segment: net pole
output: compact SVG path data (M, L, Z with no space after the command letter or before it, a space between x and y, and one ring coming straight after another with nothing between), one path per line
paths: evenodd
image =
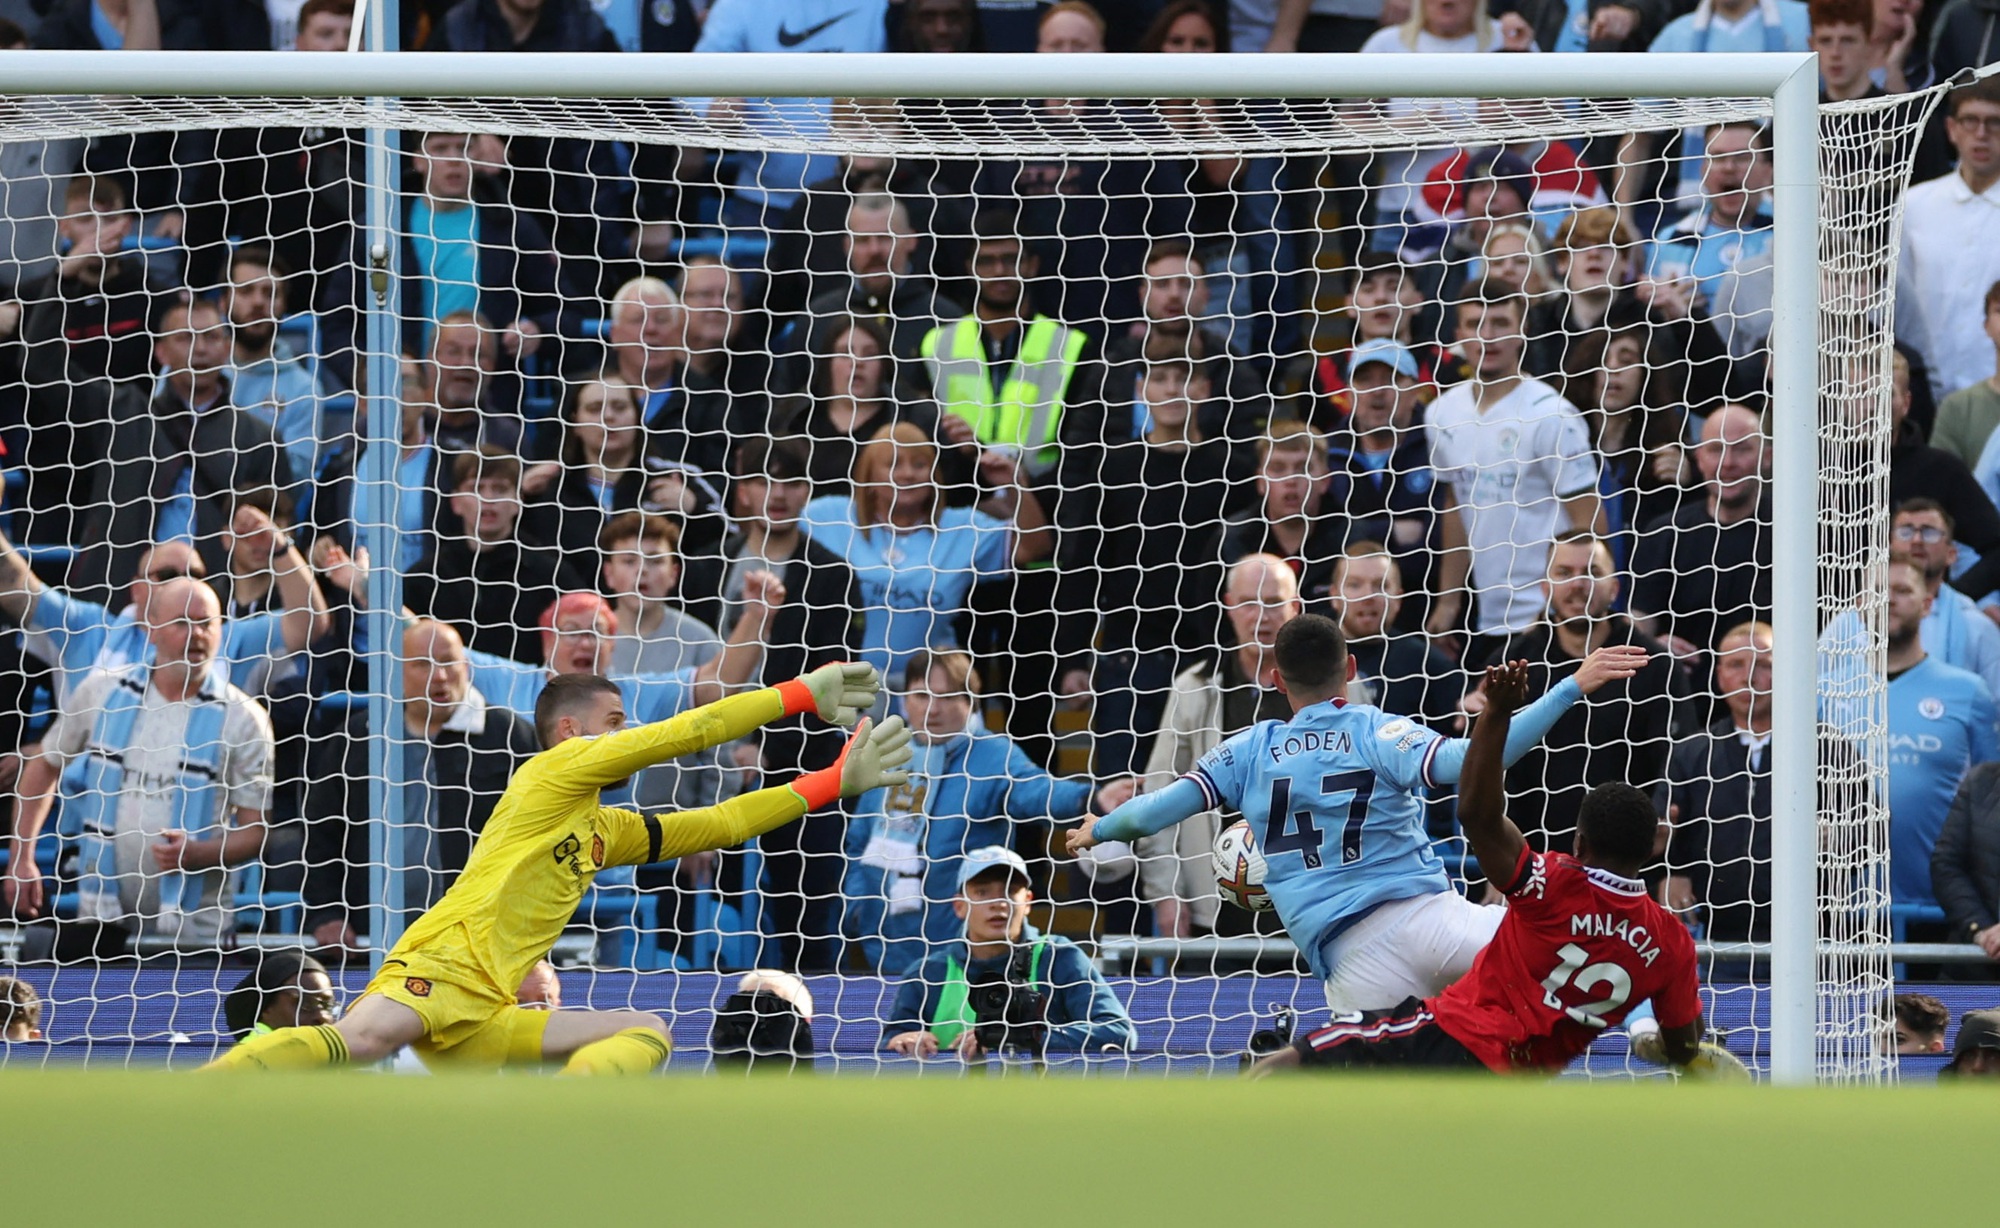
M1817 56L1809 56L1773 93L1773 315L1772 510L1773 555L1772 916L1770 976L1770 1078L1780 1084L1809 1084L1816 1077L1817 979L1816 975L1818 764L1817 726L1818 458L1819 137Z
M384 955L401 933L405 881L394 819L403 813L403 763L395 735L401 724L402 684L397 613L402 607L397 513L401 504L396 487L401 448L400 311L396 201L399 136L394 129L372 128L365 135L365 268L362 301L365 318L365 349L357 376L365 382L366 406L359 501L366 512L361 524L372 564L365 618L367 640L370 795L369 849L370 967L378 972ZM368 39L371 51L394 52L399 38L398 0L380 0Z

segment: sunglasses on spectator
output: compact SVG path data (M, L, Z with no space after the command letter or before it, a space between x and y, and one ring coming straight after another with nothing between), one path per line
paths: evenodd
M155 583L161 583L180 578L198 578L190 567L169 567L156 568L146 573L144 578Z
M1946 531L1936 526L1899 525L1892 530L1892 537L1898 541L1920 541L1926 544L1937 544L1946 540Z

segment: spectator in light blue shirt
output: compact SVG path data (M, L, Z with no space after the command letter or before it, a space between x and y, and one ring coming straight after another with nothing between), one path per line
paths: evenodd
M708 11L696 52L886 52L886 19L889 0L716 0ZM769 151L744 158L724 216L726 222L756 226L788 209L806 184L821 181L836 172L836 160L831 156ZM711 123L734 117L765 137L789 134L810 138L826 135L830 106L828 98L710 99L705 106Z
M1891 883L1893 902L1900 905L1936 905L1930 878L1930 857L1962 777L1971 766L2000 758L2000 735L1996 735L1994 694L1979 677L1927 654L1919 628L1930 605L1923 571L1911 562L1890 564L1886 625L1887 645Z
M1700 197L1693 210L1654 241L1648 251L1648 273L1654 282L1686 282L1692 285L1697 310L1712 321L1736 357L1745 357L1763 345L1771 327L1773 225L1768 192L1772 182L1771 137L1767 127L1749 121L1711 125L1706 131Z
M65 697L90 671L152 661L152 648L139 615L157 585L182 577L204 578L207 569L192 544L181 540L159 542L146 550L128 591L129 605L119 612L65 593L42 582L4 536L0 534L0 613L23 632L26 654L55 667L57 698ZM224 619L216 663L218 678L252 694L260 692L277 662L303 650L310 638L325 631L328 610L305 560L287 540L271 559L282 607L243 618Z
M935 475L939 452L928 434L910 422L886 425L855 454L852 495L823 496L808 503L803 522L810 538L844 558L855 571L865 605L863 658L888 677L899 675L908 656L919 648L956 645L954 624L975 584L1007 575L1015 566L1047 552L1046 518L1034 493L1008 488L985 504L988 510L948 506ZM1012 525L989 512L1007 511L1012 501ZM982 473L994 471L987 460L981 460ZM991 449L985 457L999 460L999 449Z
M230 259L224 303L233 343L230 371L233 403L271 426L288 457L293 478L304 484L318 474L333 440L321 415L328 397L309 362L294 353L278 335L278 322L286 315L286 281L291 272L264 245L247 245L237 248Z
M1811 28L1808 6L1798 0L1702 0L1695 10L1671 21L1651 43L1651 52L1708 53L1804 52L1810 50ZM1699 193L1701 131L1690 127L1682 135L1679 172L1669 170L1666 196L1690 199ZM1633 150L1621 150L1620 165L1630 165L1649 156ZM1627 143L1646 140L1642 134L1625 138Z

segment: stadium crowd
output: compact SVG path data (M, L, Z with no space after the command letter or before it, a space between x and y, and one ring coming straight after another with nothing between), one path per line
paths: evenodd
M1244 933L1257 918L1218 905L1207 854L1224 815L1057 863L1047 829L1166 785L1228 733L1289 711L1272 687L1276 627L1304 610L1337 617L1359 667L1349 696L1454 732L1482 703L1471 670L1526 657L1540 689L1608 643L1648 648L1649 668L1579 704L1509 776L1512 815L1539 847L1567 850L1585 791L1629 780L1659 803L1659 898L1718 940L1769 938L1771 137L1754 122L1684 132L1335 156L842 157L442 131L405 133L398 196L401 398L394 506L368 506L362 315L369 299L359 133L304 127L7 142L0 150L0 429L8 464L0 600L0 782L13 796L2 913L49 919L59 957L122 952L136 937L210 946L234 926L288 926L337 953L369 932L372 859L407 866L396 897L414 915L446 890L514 768L535 751L534 700L551 675L610 674L636 722L853 657L878 666L918 738L911 784L806 815L745 854L699 855L600 880L593 914L648 930L630 960L912 974L967 930L966 853L1026 858L980 890L1051 899L1058 932ZM401 46L423 50L1053 53L1819 51L1827 101L1905 94L2000 59L1993 0L1492 0L660 0L403 0ZM2000 77L1954 89L1916 149L1898 272L1887 641L1894 896L1910 937L1978 943L2000 960L2000 135ZM0 0L4 47L345 50L350 0ZM397 849L369 843L368 518L394 522L404 621ZM640 809L688 808L833 762L841 736L800 716L747 743L641 774L628 797ZM1055 100L1008 104L1046 132L1202 126L1218 104ZM705 122L837 133L853 112L715 100ZM1385 99L1388 116L1472 127L1472 104ZM728 915L767 946L704 943ZM1432 835L1452 838L1452 799L1435 798ZM1827 626L1828 644L1866 633L1856 616Z

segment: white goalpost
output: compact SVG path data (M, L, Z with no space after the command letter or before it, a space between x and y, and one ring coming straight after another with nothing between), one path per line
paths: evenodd
M936 166L955 160L977 186L983 169L1031 160L1135 168L1119 188L1084 189L1082 199L1116 198L1145 229L1151 202L1146 174L1167 160L1235 159L1284 165L1293 181L1270 190L1274 220L1263 215L1241 237L1205 245L1199 234L1190 241L1208 261L1206 319L1218 337L1242 337L1213 370L1258 370L1256 425L1240 429L1228 495L1252 501L1274 423L1317 413L1330 394L1313 382L1322 359L1339 348L1325 339L1325 320L1350 308L1326 306L1327 284L1347 275L1339 237L1321 219L1331 215L1344 185L1317 169L1340 160L1362 167L1369 183L1393 174L1387 169L1406 153L1425 168L1442 164L1444 150L1566 141L1614 143L1629 135L1745 123L1769 129L1769 339L1742 352L1768 353L1769 621L1771 629L1769 856L1754 868L1768 882L1767 924L1739 937L1716 936L1704 948L1708 966L1735 961L1753 969L1739 992L1746 1051L1753 1050L1773 1083L1892 1082L1896 1069L1879 1021L1892 991L1883 651L1891 348L1901 198L1916 140L1942 92L1821 108L1813 55L1153 56L585 55L402 54L373 19L361 34L369 51L350 55L16 52L0 58L0 141L47 141L159 133L177 151L204 132L271 128L362 134L351 139L363 182L341 185L363 204L345 256L315 271L316 285L343 279L358 289L349 381L354 391L353 545L370 553L366 589L353 594L357 659L365 662L365 689L334 687L365 723L366 800L352 812L363 823L369 960L376 962L426 898L425 876L439 867L411 859L408 765L436 769L407 754L401 614L414 574L403 509L411 492L404 373L413 327L429 346L446 323L435 288L418 291L416 271L402 267L414 247L400 188L404 133L490 134L517 141L573 142L593 153L613 147L721 150L745 162L746 178L776 156L929 159L932 218L949 216L941 201L956 200ZM755 903L762 861L742 863L734 897L713 882L692 888L609 885L579 918L588 968L636 952L679 928L705 926L726 936L721 908L748 945L738 963L755 966L779 941L769 903ZM531 435L547 422L548 438L569 440L562 415L590 377L546 357L610 344L617 276L601 275L588 291L579 280L548 285L550 310L561 322L533 368L524 350L518 376L525 404L541 395L550 405L520 412ZM779 422L810 423L817 391L781 385L795 350L817 372L820 352L784 338L780 325L755 348L763 386L732 389L733 403L770 406L717 449L730 454L742 438L797 439L810 456L833 455L829 436ZM1113 271L1120 243L1135 253L1163 237L1110 231L1022 232L1023 244L1044 244L1043 275L1053 284L1072 275L1051 265L1093 252L1101 240L1098 313L1068 322L1110 338L1131 321L1112 306L1145 269ZM1103 902L1078 876L1056 891L1054 917L1083 918L1104 951L1119 951L1137 979L1155 956L1214 956L1260 940L1160 935L1134 938L1104 929ZM1361 250L1393 250L1413 267L1436 268L1431 302L1408 312L1448 312L1467 266L1489 267L1482 246L1475 261L1421 247L1418 225L1347 219ZM1103 525L1111 511L1061 522L1074 487L1050 472L1021 479L1046 505L1059 539L1047 573L1075 575L1082 566L1063 550L1087 531L1099 568L1140 564L1115 558ZM824 232L797 234L774 212L747 226L676 216L677 248L656 264L689 268L691 235L714 228L720 261L757 271L733 255L748 234L759 248L795 237L802 245L839 239ZM1063 725L1062 663L975 704L1011 720L1028 700L1054 711L1053 762L1068 771L1091 771L1084 759L1062 759L1078 724ZM733 961L683 934L628 964L642 973L625 993L650 1004L672 994L644 972L728 966ZM859 1035L880 1025L894 990L816 991L837 1029ZM717 575L715 608L731 612L726 538L680 537L682 583L712 561ZM307 945L296 926L242 926L202 948L209 956L259 946ZM1545 340L1568 388L1599 387L1610 358L1568 366L1582 336L1558 332ZM1155 613L1135 567L1130 591L1104 580L1093 592L1092 616L1131 605L1135 622ZM1101 120L1062 124L1026 104L1038 99L1103 100ZM1204 1008L1152 1020L1169 1039L1218 1026ZM1143 372L1112 377L1140 382L1103 402L1140 422L1146 412ZM580 263L653 268L636 256L563 252L561 233L552 246L570 272ZM515 449L528 469L552 465L556 484L575 465L568 451ZM772 99L753 122L702 109L709 99ZM1823 642L1821 629L1849 609L1866 633L1852 642ZM445 470L427 480L430 513L455 505ZM922 359L896 352L905 377L938 399ZM1219 100L1191 124L1167 116L1177 99ZM596 187L598 164L550 175L561 185ZM1258 300L1259 286L1297 283L1302 302ZM1247 171L1217 194L1240 206L1255 194ZM855 1047L839 1051L841 1068L871 1069L878 1060ZM904 597L866 597L866 613L885 619ZM1216 511L1215 543L1251 513L1232 503L1228 525ZM59 1015L90 1013L90 1002L53 995ZM1269 1004L1261 989L1227 1009L1254 1014ZM1008 629L1012 651L1049 653L1048 644L1023 645L1029 633ZM1713 308L1724 334L1749 308ZM1308 981L1296 1001L1303 1012L1324 1008ZM1673 497L1694 499L1699 488L1691 467ZM681 198L709 189L691 176L673 186ZM1442 107L1380 105L1380 100L1448 100ZM799 338L820 322L810 311L796 312ZM604 234L632 217L585 219ZM1675 408L1693 421L1695 395L1684 390ZM1203 639L1187 655L1211 654L1228 640ZM540 644L538 625L516 625L524 644ZM843 874L872 854L850 845ZM779 402L795 397L807 408L784 419ZM1085 646L1109 658L1108 630ZM1640 526L1613 524L1626 542L1639 541ZM1281 390L1283 373L1296 368L1305 383ZM884 885L883 921L901 907ZM973 188L962 207L969 220L984 189ZM424 575L419 591L427 601L442 582ZM812 100L838 99L836 123ZM728 505L712 509L718 525L737 515ZM1436 596L1408 576L1411 598ZM199 952L167 944L194 968ZM1159 361L1141 348L1130 370ZM310 802L300 823L325 822ZM1607 476L1605 502L1625 493ZM85 1042L127 1039L114 1028ZM261 891L273 892L274 868L265 868ZM1424 220L1444 234L1456 218ZM917 914L941 902L918 894ZM1171 1070L1184 1055L1169 1051L1160 1061ZM137 982L111 992L143 997ZM852 903L855 889L844 879L838 893ZM1147 529L1135 529L1128 540L1144 546ZM1670 784L1663 766L1657 786L1664 798ZM1350 384L1351 370L1332 368Z

